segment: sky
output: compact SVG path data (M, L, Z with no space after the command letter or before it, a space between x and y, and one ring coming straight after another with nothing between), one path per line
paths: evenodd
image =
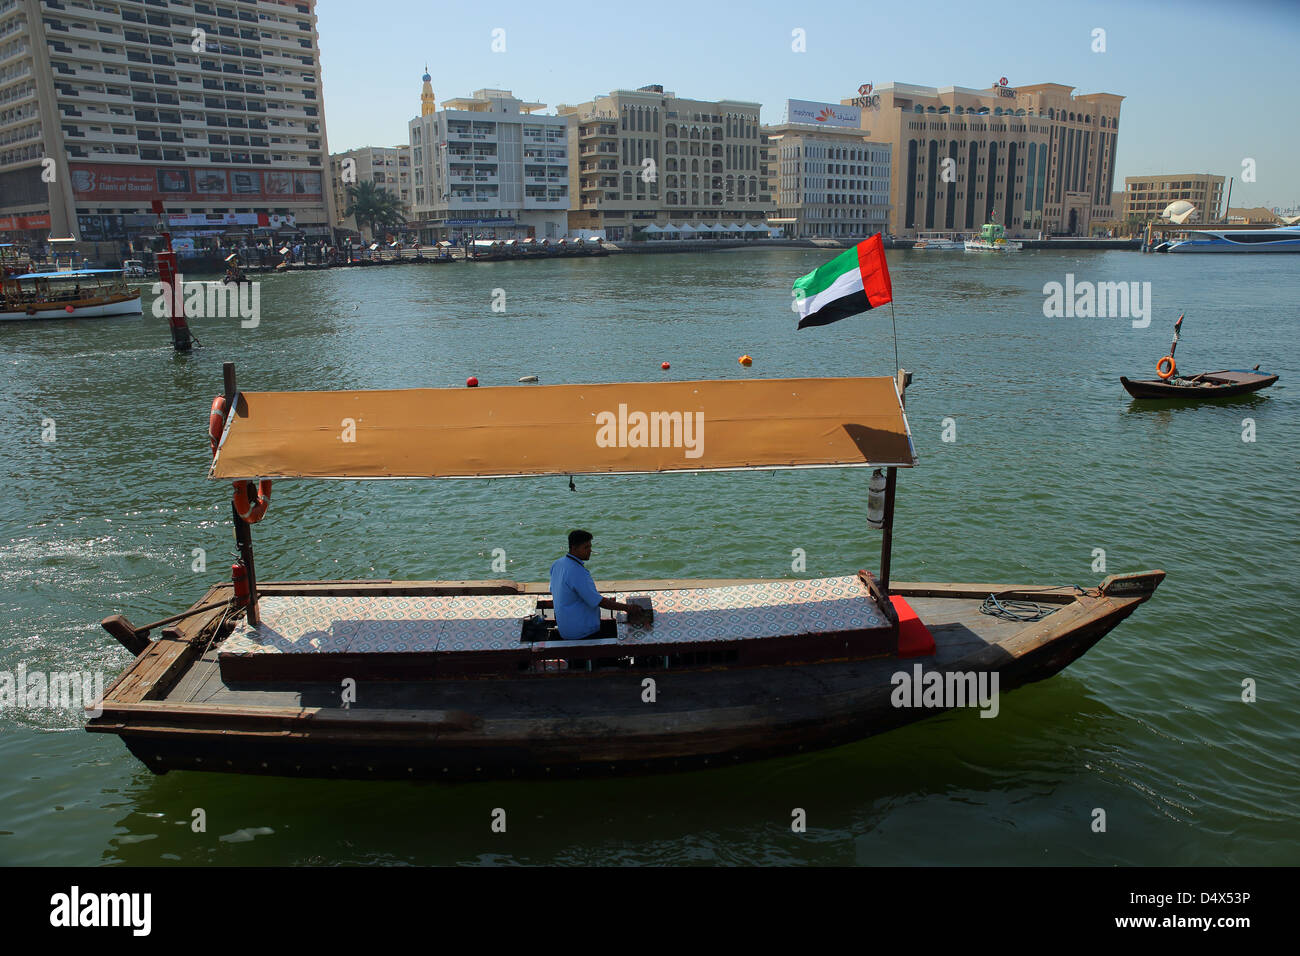
M508 89L521 99L555 105L583 103L610 91L657 83L685 98L708 100L727 98L761 103L763 123L783 122L787 98L837 103L867 82L986 88L1005 75L1010 85L1052 82L1075 87L1077 93L1105 92L1123 95L1114 188L1122 190L1124 176L1175 173L1211 173L1233 178L1231 206L1269 206L1300 214L1300 56L1300 0L1158 0L1110 2L1000 0L994 4L921 0L883 4L851 0L721 3L710 0L613 0L605 3L537 2L450 3L432 0L319 0L317 7L329 151L407 142L407 122L420 111L421 76L427 63L438 104L481 88ZM796 30L802 31L804 50L796 53Z

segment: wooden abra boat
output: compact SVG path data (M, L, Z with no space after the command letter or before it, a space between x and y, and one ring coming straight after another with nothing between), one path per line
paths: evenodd
M1253 370L1223 370L1198 374L1189 378L1174 376L1167 380L1143 380L1135 381L1121 376L1121 385L1135 398L1148 399L1171 398L1212 399L1236 396L1253 392L1270 386L1278 380L1278 375L1259 372L1257 367Z
M638 772L713 765L840 744L974 702L977 689L993 688L980 702L996 709L997 693L1053 675L1087 650L1155 592L1164 572L1111 576L1097 588L889 583L896 469L916 463L899 387L891 378L793 379L296 393L238 392L229 365L225 394L213 411L219 443L209 477L236 483L235 529L241 557L232 582L212 586L189 611L141 629L117 615L102 623L138 657L109 687L86 729L117 734L153 772L187 769L330 777L457 778ZM557 641L549 584L506 581L333 581L257 583L247 516L262 516L271 478L478 478L861 466L873 470L869 514L883 531L880 571L809 580L646 580L597 582L607 596L653 608L649 621L606 612L598 638ZM339 440L340 419L355 421L356 441Z
M142 314L141 291L129 288L121 269L83 269L82 270L24 274L4 277L0 285L0 320L23 321L27 320L79 318Z
M1183 313L1176 322L1170 350L1167 356L1161 358L1157 364L1158 380L1133 380L1121 376L1121 385L1136 399L1160 399L1165 398L1202 400L1232 397L1253 392L1270 386L1278 380L1278 376L1260 372L1258 364L1251 370L1223 370L1198 374L1190 377L1178 376L1174 357L1181 334L1181 326L1185 317Z

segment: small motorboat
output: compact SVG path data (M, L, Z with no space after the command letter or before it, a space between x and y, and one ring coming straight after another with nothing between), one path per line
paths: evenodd
M1223 370L1201 373L1188 377L1178 375L1174 354L1181 335L1181 326L1186 314L1182 314L1175 324L1174 335L1169 354L1159 360L1156 367L1158 378L1154 380L1131 380L1121 375L1121 384L1134 398L1145 399L1167 398L1204 400L1238 396L1269 387L1277 381L1279 376L1260 371L1259 364L1250 370Z

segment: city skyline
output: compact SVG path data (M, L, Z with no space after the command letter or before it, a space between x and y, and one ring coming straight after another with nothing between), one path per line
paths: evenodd
M1115 171L1117 183L1127 176L1202 172L1234 178L1232 205L1288 208L1300 202L1300 179L1290 158L1300 146L1300 132L1269 119L1290 112L1289 53L1300 39L1300 11L1290 5L1260 1L1236 6L1230 19L1208 3L1164 4L1136 10L1105 2L1082 9L1046 9L1028 3L1008 8L1034 20L1015 19L1015 28L968 21L969 7L940 2L919 27L908 9L862 11L838 0L801 13L760 2L738 16L723 9L657 6L653 14L614 7L583 23L585 34L576 37L572 22L526 6L464 11L445 6L394 0L379 21L364 7L324 0L317 6L330 153L405 142L407 123L419 113L421 77L427 61L438 102L481 88L498 88L547 105L547 113L612 91L657 83L683 97L745 100L762 103L761 123L781 123L787 98L838 103L864 84L893 82L986 89L1005 75L1012 86L1048 82L1072 85L1078 94L1113 93L1126 97ZM1208 37L1243 60L1249 50L1249 73L1213 65L1200 48ZM645 66L629 65L630 42L647 53ZM403 18L417 28L394 34L381 28ZM383 76L356 66L370 60L386 64ZM935 34L933 26L947 21L958 29ZM609 65L600 62L603 51L619 50ZM1205 135L1205 116L1213 116L1214 135ZM917 50L933 55L918 63ZM438 26L432 37L423 25Z

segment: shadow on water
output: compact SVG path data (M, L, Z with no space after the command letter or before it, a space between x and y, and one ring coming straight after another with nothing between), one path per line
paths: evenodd
M490 782L461 784L306 780L179 772L157 777L140 768L124 791L133 810L115 822L122 830L101 852L104 863L141 865L356 864L594 863L604 864L957 862L950 833L931 827L899 844L892 832L910 828L913 814L941 809L942 816L1005 851L1023 821L1049 807L1060 815L1058 789L1120 749L1129 727L1076 680L1057 678L1003 698L1000 715L990 721L971 711L941 715L881 736L812 754L687 773L601 779ZM194 834L190 825L195 807L205 811L207 832ZM506 833L492 832L493 812L505 810ZM791 831L797 810L806 813L807 832ZM1061 830L1087 826L1072 817L1061 824Z

